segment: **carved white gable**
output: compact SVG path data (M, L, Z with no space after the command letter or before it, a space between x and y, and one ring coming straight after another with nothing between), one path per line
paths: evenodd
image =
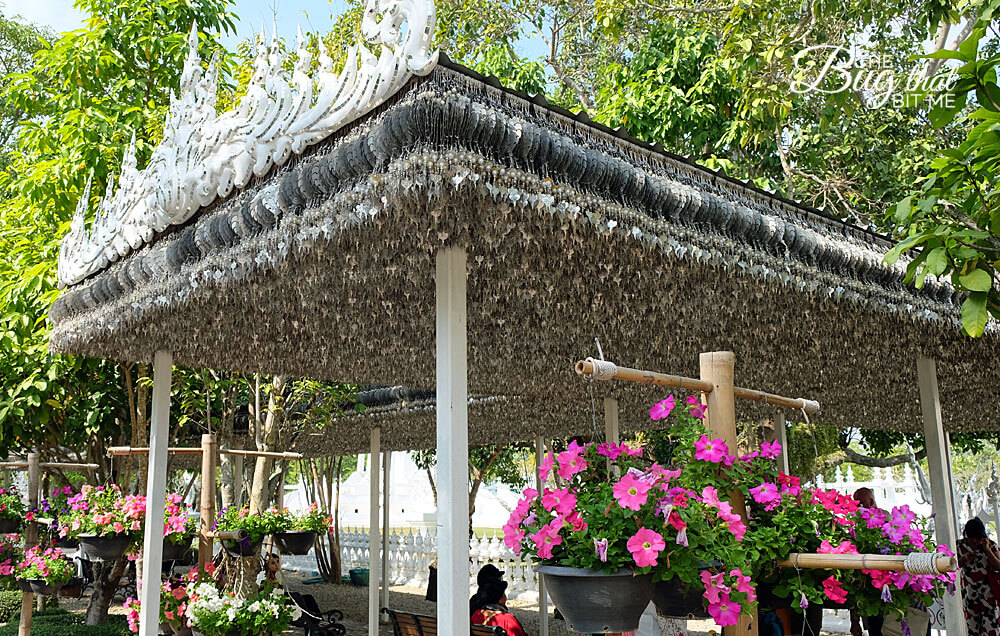
M181 77L179 95L172 98L161 143L154 149L146 169L137 170L134 137L126 154L116 190L111 177L89 233L85 223L90 188L89 181L60 250L58 274L60 287L75 284L152 240L157 232L186 221L199 210L286 161L384 102L414 75L427 75L437 63L438 53L431 48L436 16L433 0L368 0L362 23L362 34L377 55L361 42L349 48L343 71L335 73L328 51L321 41L318 72L309 75L311 57L300 32L296 64L289 79L282 68L283 59L273 38L269 46L261 37L247 91L234 110L216 115L217 63L214 57L204 71L197 52L197 30L194 26L189 37L189 51Z

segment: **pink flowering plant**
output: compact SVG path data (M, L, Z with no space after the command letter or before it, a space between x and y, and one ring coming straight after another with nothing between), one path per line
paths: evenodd
M17 580L40 580L50 585L61 586L68 582L73 572L73 567L71 563L64 555L62 551L56 548L44 548L40 546L35 546L28 550L23 561L18 566Z
M795 609L803 609L813 602L835 607L853 607L862 616L885 614L891 607L905 618L906 607L931 605L933 599L954 586L955 573L915 576L907 573L866 570L825 570L778 568L773 563L786 559L791 552L845 554L908 554L912 552L951 552L946 546L936 546L927 528L926 520L918 518L907 506L897 507L888 512L875 508L863 508L850 496L834 491L803 488L797 478L760 465L758 475L761 483L747 490L751 521L749 532L758 546L756 560L760 565L757 576L773 593L772 603L789 602Z
M100 537L124 534L128 534L137 540L140 536L145 518L145 497L137 495L123 495L119 485L113 484L107 487L84 485L79 493L69 498L68 502L69 510L59 517L61 537L77 538L81 535L95 535Z
M197 522L191 514L193 508L184 501L181 495L169 492L166 496L164 530L164 539L178 545L190 545L197 528Z
M704 603L719 626L735 625L742 610L752 608L756 597L749 573L749 552L743 539L747 529L733 508L727 491L750 470L733 459L723 442L708 435L703 424L705 406L693 398L682 405L672 396L651 408L651 418L663 421L673 414L676 424L669 428L673 453L670 465L662 465L645 456L643 450L627 444L572 444L557 456L550 453L540 462L540 476L545 486L542 492L527 488L504 528L504 541L516 554L527 553L541 563L610 572L626 568L638 574L653 573L655 581L675 579L704 593Z
M285 532L314 532L320 535L329 534L332 523L332 518L322 513L319 508L319 504L314 502L305 510L299 513L291 511L287 508L271 514L276 514L281 517L281 522L286 528Z
M0 519L6 519L20 521L24 518L25 512L25 508L21 500L20 493L12 486L0 487Z
M24 553L20 546L20 538L14 534L0 535L0 590L9 590L17 588L16 580L17 568L18 564L24 559Z

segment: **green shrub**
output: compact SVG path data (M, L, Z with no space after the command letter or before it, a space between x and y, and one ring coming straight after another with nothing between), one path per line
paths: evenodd
M0 591L0 623L7 623L11 618L19 613L21 605L22 591Z
M34 612L33 617L31 631L32 636L130 636L125 615L110 615L108 624L92 626L84 625L85 615L81 613L71 613L59 608L52 608ZM0 636L17 636L18 632L18 614L6 625L0 626Z

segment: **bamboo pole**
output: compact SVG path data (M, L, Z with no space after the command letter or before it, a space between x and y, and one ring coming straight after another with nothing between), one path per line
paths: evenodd
M99 466L96 464L74 463L42 462L37 464L38 469L54 469L87 470L98 470ZM0 462L0 469L7 469L11 470L20 469L26 469L30 468L29 462L25 461L16 461L12 462Z
M857 554L829 554L791 553L787 559L776 563L781 567L793 567L811 569L855 569L889 571L904 571L905 555ZM936 558L935 563L938 573L957 572L957 560L954 556L941 555Z
M735 371L735 353L726 351L703 353L699 357L701 379L711 385L711 389L705 392L707 399L708 429L723 439L732 453L738 454L738 442L735 409L734 381ZM737 625L724 628L724 636L757 636L759 632L756 609L750 617L741 616ZM740 490L733 490L730 496L733 511L740 515L744 522L748 522L745 500Z
M39 464L40 454L36 452L28 453L27 467L28 471L28 500L29 508L36 508L38 504L39 474ZM19 636L30 636L32 621L32 614L35 595L31 592L23 592L19 625ZM25 552L38 544L38 534L37 523L29 521L25 530L24 539Z
M202 466L200 504L200 521L198 559L199 567L202 568L213 559L213 534L211 530L215 515L217 443L216 435L211 433L202 435Z
M702 379L697 379L681 376L616 366L614 378L624 380L664 387L685 389L710 394L714 387ZM738 387L733 387L734 398L750 400L797 410L805 410L809 415L820 411L820 405L817 401L800 398L790 398L757 390ZM578 375L593 375L595 370L594 364L586 359L576 362L575 369Z
M216 453L242 457L264 457L287 460L296 460L304 458L301 453L285 452L273 452L229 449L221 448L216 450ZM149 448L120 446L109 448L107 452L108 456L148 455ZM178 447L168 449L168 454L203 454L203 448L184 448Z
M215 539L237 541L244 541L248 536L245 530L240 529L230 531L210 531L206 533L206 536L211 539Z

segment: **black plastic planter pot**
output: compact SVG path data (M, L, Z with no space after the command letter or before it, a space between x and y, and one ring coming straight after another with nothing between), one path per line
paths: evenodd
M163 541L163 551L161 560L165 562L179 562L184 560L191 547L190 538L187 543L179 545L167 540Z
M55 545L61 549L66 550L79 548L79 540L77 539L66 537L61 537L57 536L54 540Z
M32 592L31 586L28 580L22 579L17 579L17 583L19 588L22 592Z
M127 534L121 534L102 536L80 534L79 538L81 550L85 558L92 561L115 561L126 552L132 543L132 537Z
M57 594L59 590L63 585L61 584L51 584L47 583L42 579L32 579L27 582L30 584L31 591L38 595L47 596L52 596Z
M256 555L261 545L262 540L252 541L248 539L242 541L228 540L222 540L222 545L227 552L233 556L245 557Z
M622 569L612 574L607 574L593 570L547 565L538 565L535 570L543 575L549 595L564 617L569 628L576 633L628 632L637 630L641 616L652 597L652 574L634 576L631 570Z
M652 600L656 608L657 614L664 617L684 619L704 619L710 617L702 601L702 594L699 590L693 589L676 578L668 581L660 581L653 585Z
M307 555L314 545L317 536L316 532L310 531L299 531L295 532L290 532L274 533L272 537L278 549L282 554L295 555Z
M172 624L170 624L171 633L177 636L192 636L193 633L191 628L187 627L182 627Z
M6 534L18 532L22 522L18 519L0 519L0 534Z

